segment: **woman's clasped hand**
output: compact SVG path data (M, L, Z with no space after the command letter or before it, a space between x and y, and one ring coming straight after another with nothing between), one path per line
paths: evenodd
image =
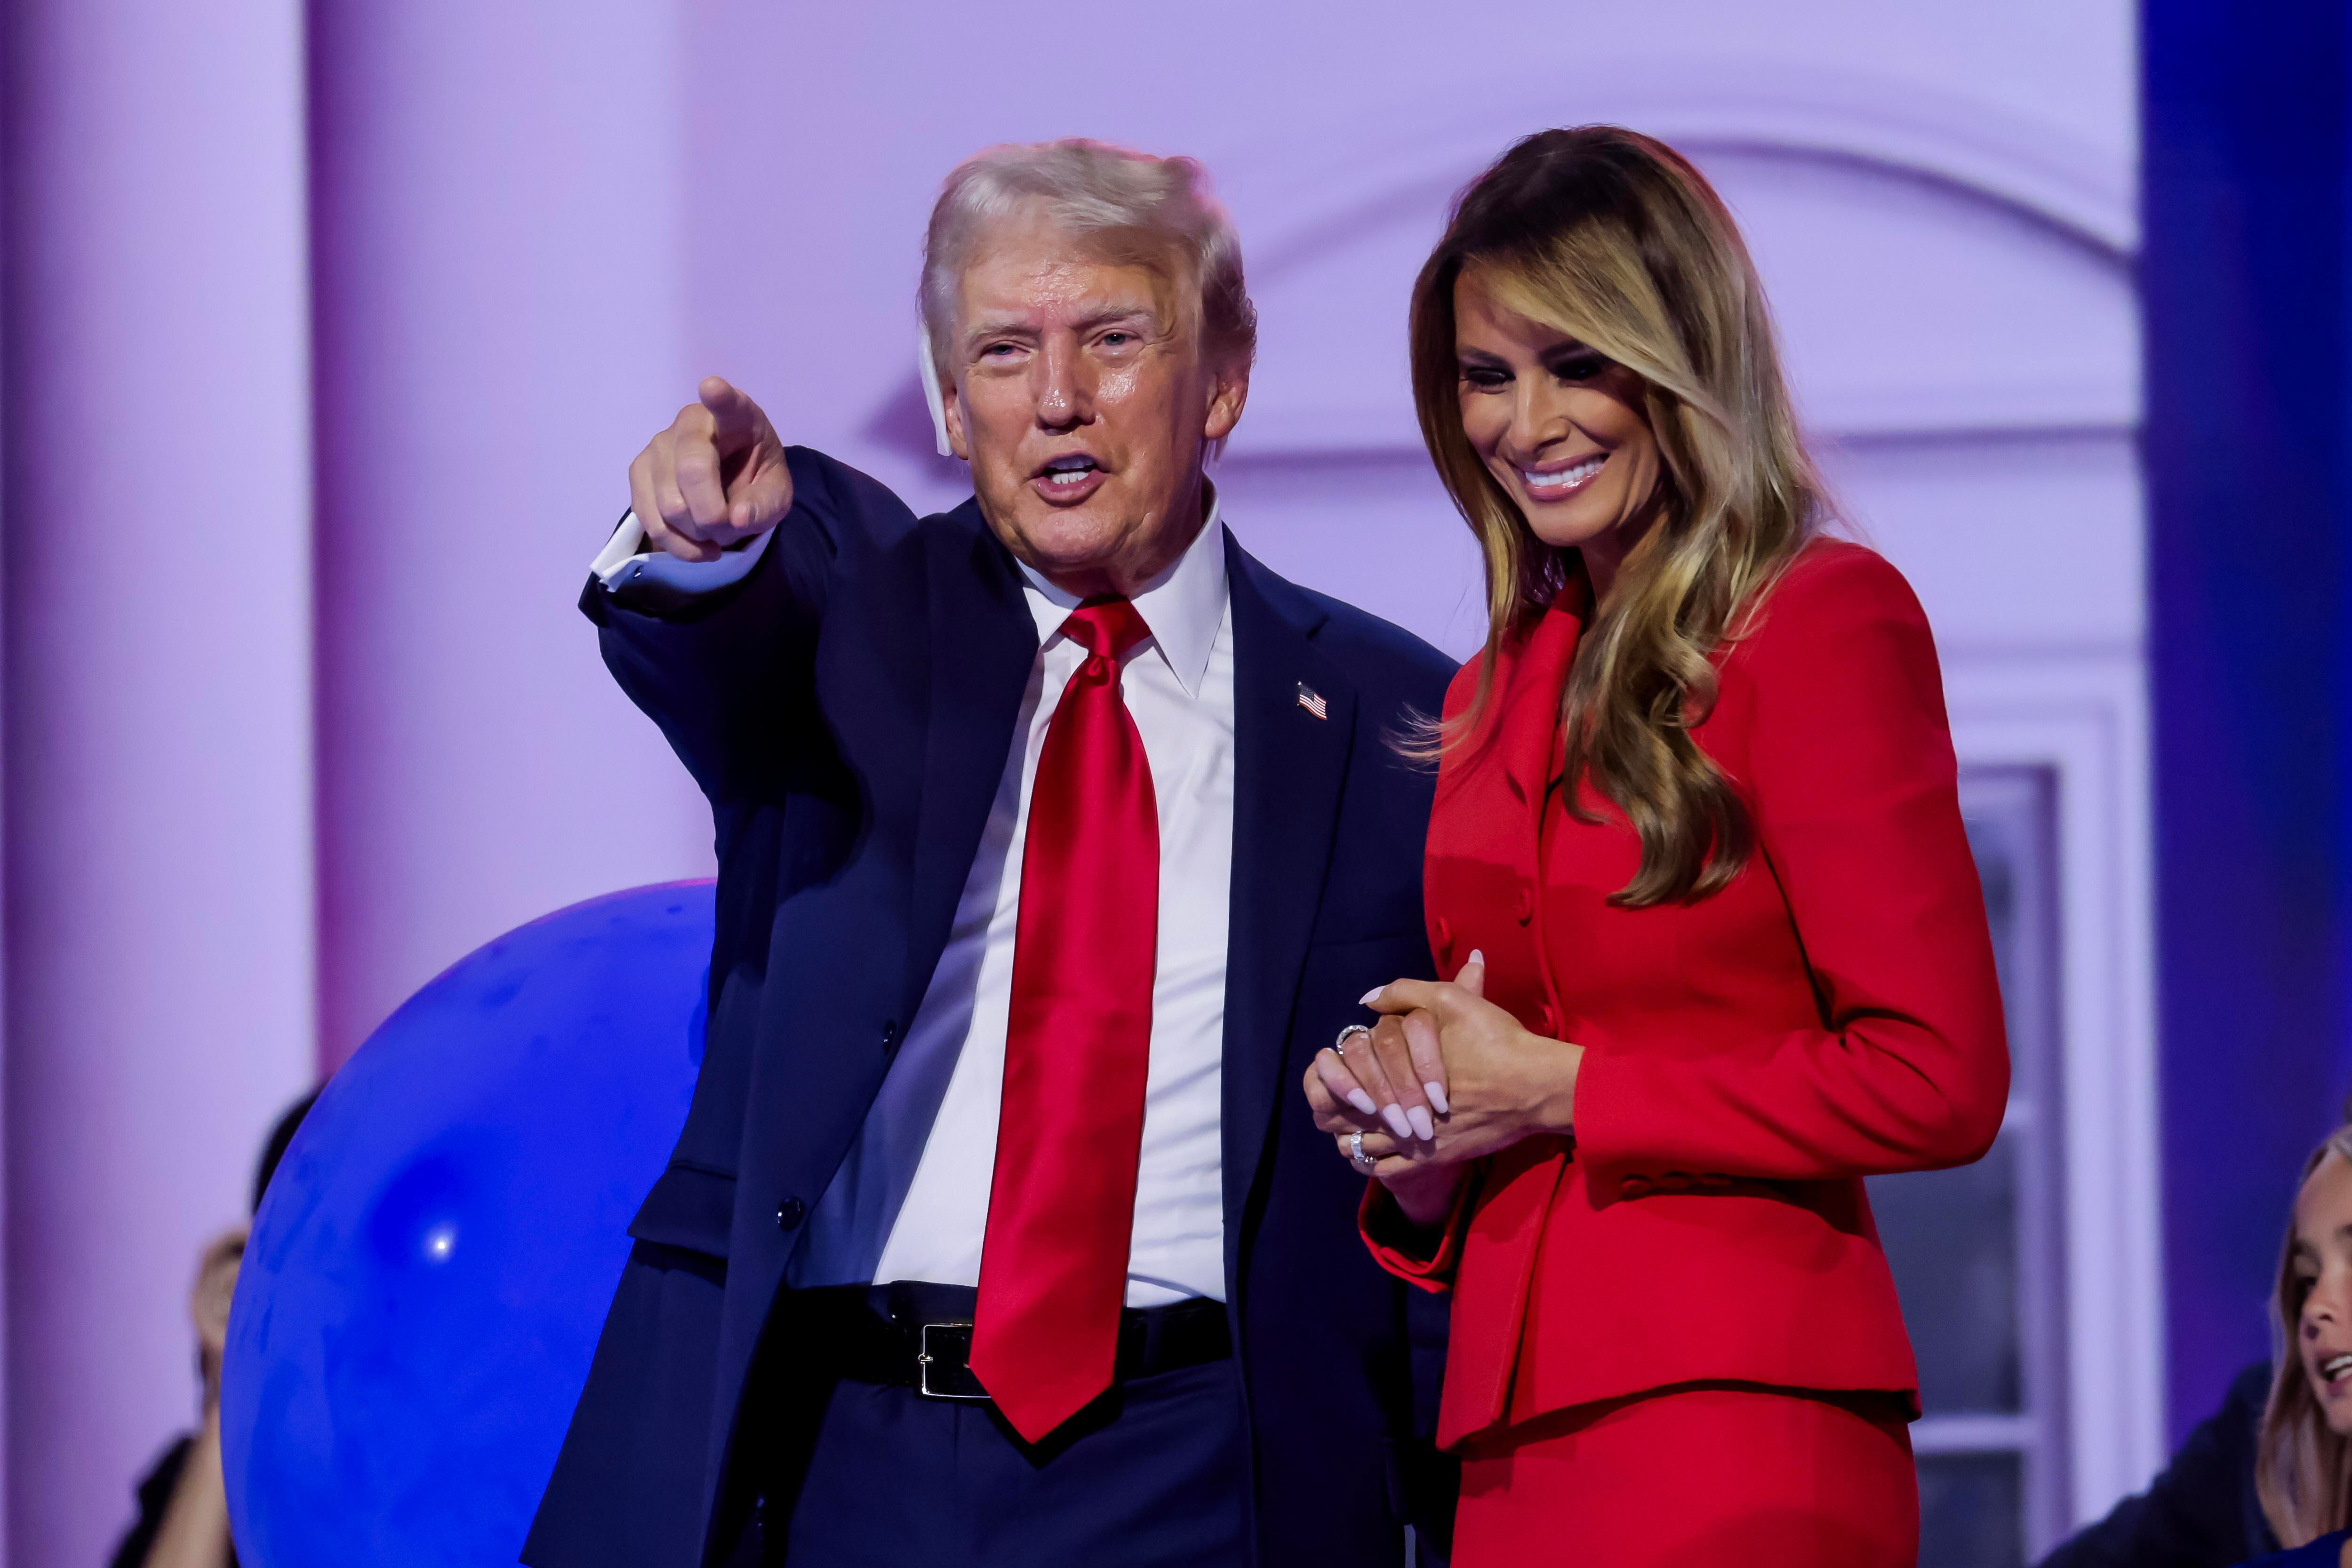
M1381 1016L1371 1027L1351 1026L1331 1047L1318 1052L1304 1078L1318 1128L1334 1137L1341 1153L1385 1184L1408 1218L1420 1225L1435 1224L1450 1207L1467 1162L1498 1152L1530 1136L1572 1131L1576 1082L1584 1048L1531 1032L1504 1008L1486 999L1484 955L1474 952L1452 982L1401 979L1368 994L1362 1004Z

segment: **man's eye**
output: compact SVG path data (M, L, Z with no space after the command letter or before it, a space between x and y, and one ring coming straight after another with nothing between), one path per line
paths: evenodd
M1103 335L1102 342L1108 347L1119 347L1134 341L1134 334L1124 330L1113 330Z

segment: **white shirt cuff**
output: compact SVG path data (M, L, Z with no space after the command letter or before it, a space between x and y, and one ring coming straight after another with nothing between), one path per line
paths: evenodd
M740 546L729 549L715 561L688 562L662 551L646 551L645 530L633 511L626 513L607 544L592 563L591 570L608 593L640 586L653 587L673 595L691 597L714 591L741 580L758 561L774 530L762 531Z

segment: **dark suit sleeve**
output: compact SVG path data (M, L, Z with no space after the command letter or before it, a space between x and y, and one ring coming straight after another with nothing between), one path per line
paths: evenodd
M582 1396L519 1559L530 1568L697 1568L712 1495L709 1469L715 1394L715 1359L725 1275L724 1260L700 1252L639 1241L623 1274Z
M676 603L612 592L591 578L580 607L598 625L604 662L631 700L655 721L709 799L721 806L758 796L777 776L789 753L790 738L774 721L779 696L803 686L831 587L845 560L913 527L905 505L880 484L813 451L796 447L787 452L795 501L754 568L735 585Z
M2146 1491L2123 1500L2105 1518L2084 1529L2042 1561L2041 1568L2225 1568L2277 1549L2252 1500L2256 1439L2272 1374L2266 1362L2242 1370L2221 1406L2196 1427Z

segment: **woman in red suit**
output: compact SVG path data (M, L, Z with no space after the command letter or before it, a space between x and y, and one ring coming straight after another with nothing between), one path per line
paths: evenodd
M1597 126L1524 141L1465 191L1412 300L1413 381L1424 437L1486 559L1492 623L1486 652L1459 674L1425 748L1440 759L1425 872L1429 934L1445 984L1400 980L1366 998L1379 1023L1351 1027L1306 1077L1318 1124L1371 1176L1361 1223L1382 1267L1454 1299L1439 1439L1465 1457L1456 1564L1869 1568L1916 1561L1918 1504L1906 1424L1917 1414L1914 1362L1861 1178L1974 1161L1998 1131L2009 1082L2002 1017L1979 888L1963 831L1937 659L1922 610L1896 570L1869 549L1821 536L1822 491L1799 441L1759 283L1729 214L1695 168L1652 139Z

